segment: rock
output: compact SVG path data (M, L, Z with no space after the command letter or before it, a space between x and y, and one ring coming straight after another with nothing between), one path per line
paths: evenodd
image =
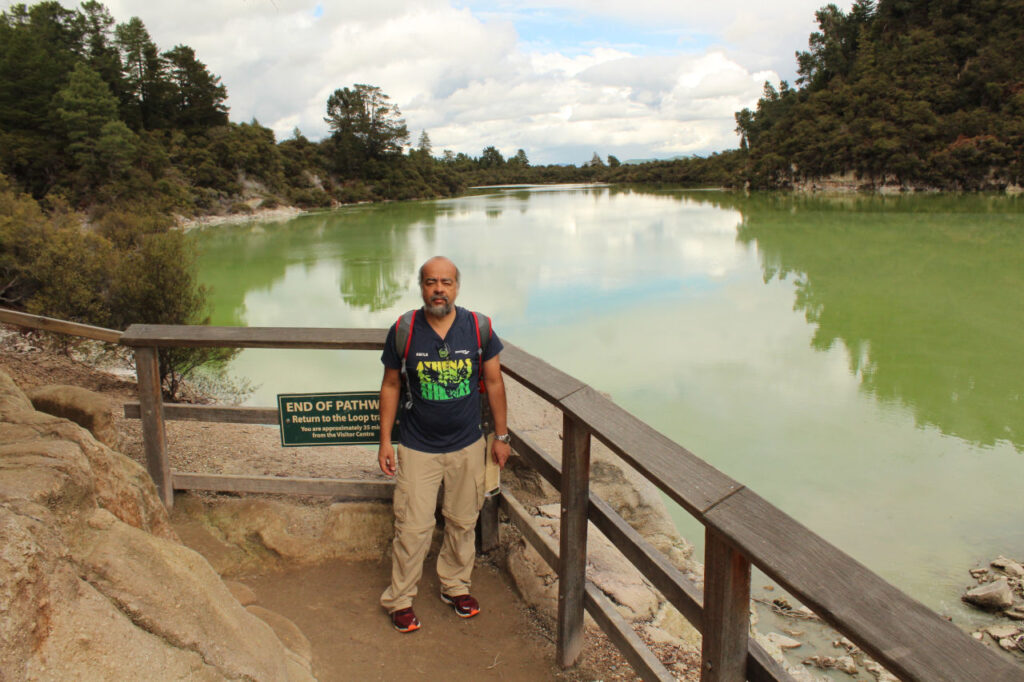
M148 632L158 635L176 647L198 652L204 660L229 676L258 678L266 676L283 679L287 676L280 645L270 628L247 612L234 598L214 571L200 555L181 545L152 535L118 522L104 532L88 532L80 535L72 552L81 573L89 583ZM109 514L98 509L97 514Z
M1013 593L1006 578L1001 578L993 582L970 589L962 598L963 601L987 610L1001 610L1013 606Z
M232 679L307 681L312 679L264 621L245 611L202 557L179 544L152 483L140 466L96 441L86 430L61 418L38 412L4 372L0 372L0 663L0 678L13 680Z
M985 631L995 640L1012 637L1020 631L1020 627L1010 624L1005 624L1003 625L997 625L986 628Z
M590 489L605 501L628 523L677 567L684 571L689 569L694 547L680 536L666 508L661 494L653 484L606 447L595 440L592 452Z
M1007 575L1011 577L1018 578L1024 577L1024 565L1018 562L999 555L999 557L992 561L990 565L1000 570Z
M1007 609L1003 612L1005 616L1014 620L1024 620L1024 605L1018 604L1011 608Z
M856 653L860 651L859 647L846 637L841 637L840 639L833 642L834 647L845 649L850 654Z
M831 657L829 656L812 656L803 660L804 665L813 665L820 668L827 669L835 669L850 675L856 675L858 670L854 659L850 656Z
M850 675L857 675L857 666L854 660L851 656L842 656L837 658L837 663L836 667L837 669Z
M874 676L878 682L900 682L899 678L898 678L886 670L879 664L873 661L866 661L865 666L866 670Z
M678 647L681 643L699 651L700 647L700 635L689 621L673 606L669 602L664 602L652 622L652 626L665 635L673 640L673 644Z
M60 598L61 606L47 622L47 635L37 649L14 666L8 666L9 658L1 665L4 671L21 670L25 675L11 679L40 680L141 680L156 679L195 680L199 682L223 682L226 676L214 666L206 664L199 653L171 646L163 639L137 626L130 617L84 581L77 580L65 590L51 593ZM11 653L10 642L3 641L4 653Z
M25 393L5 372L0 371L0 421L8 421L8 415L20 413L33 413L35 410L31 402Z
M1001 648L1007 651L1017 651L1017 646L1015 640L1008 637L999 640L998 643Z
M283 644L303 661L306 668L311 668L313 652L310 642L298 627L291 620L280 614L257 605L246 606L247 611L261 619L270 626Z
M237 581L225 580L224 583L229 591L242 606L249 606L255 604L258 600L253 590L246 585Z
M591 523L588 529L588 576L598 588L610 597L624 618L630 621L649 621L658 610L661 600L650 584L632 565L624 561L618 551ZM555 613L557 609L557 589L554 585L557 575L535 553L532 548L520 547L509 554L510 570L520 590L527 602ZM547 505L539 509L544 516L534 517L534 522L557 543L559 528L559 505Z
M797 682L821 682L820 678L810 672L806 666L792 663L785 655L779 646L769 639L766 634L755 631L751 632L752 639L758 642L765 650L788 674L789 678Z
M118 436L113 419L114 405L103 395L76 386L60 385L51 385L33 389L27 392L27 396L36 410L69 420L87 429L95 439L113 449L119 446Z
M977 639L975 640L982 641L984 638L984 632L980 631L976 631L971 633L972 638Z
M528 541L523 540L510 547L507 559L507 567L514 584L526 603L551 619L556 617L558 604L557 585L557 576Z
M775 644L781 649L793 649L798 648L803 645L800 641L775 632L771 632L766 635L769 640Z
M177 541L177 537L171 526L167 511L158 497L151 478L141 465L93 439L87 432L63 419L49 417L54 421L42 434L49 438L73 443L87 458L98 504L125 523L160 537Z
M333 559L360 560L375 560L385 555L393 535L393 515L390 503L376 502L338 503L328 507L300 506L257 498L219 499L216 505L209 505L196 496L181 495L174 508L175 522L193 537L217 550L211 554L217 563L215 567L222 575L236 575L278 567L284 563L307 564Z

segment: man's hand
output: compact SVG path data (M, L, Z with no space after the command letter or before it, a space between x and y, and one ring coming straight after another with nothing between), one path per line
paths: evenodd
M511 448L509 444L494 439L492 446L492 460L500 466L498 467L503 469L507 461L511 454Z
M378 455L379 465L382 472L388 476L394 476L396 472L396 467L397 461L395 451L393 445L389 442L381 442L379 448Z

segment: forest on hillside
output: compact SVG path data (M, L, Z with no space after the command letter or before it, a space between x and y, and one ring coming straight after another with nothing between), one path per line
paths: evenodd
M187 44L161 50L138 16L119 24L103 4L90 0L73 10L51 0L29 6L19 3L0 15L0 171L19 189L48 206L55 201L97 217L114 207L127 207L136 212L189 215L243 211L283 204L315 209L341 203L450 196L472 185L493 182L591 182L605 161L574 166L531 167L524 149L507 158L490 145L477 157L446 151L435 157L426 130L413 143L399 108L378 86L357 83L336 89L324 104L330 134L321 141L310 141L297 128L287 140L276 141L273 131L257 122L230 121L226 87Z
M791 187L842 174L860 186L951 189L998 189L1020 184L1024 161L1024 0L857 0L848 12L829 4L816 13L818 29L809 36L807 51L796 52L796 85L767 83L756 107L735 113L740 148L706 156L633 164L598 155L579 165L532 166L524 149L507 158L490 145L477 157L445 150L436 155L426 130L413 142L397 104L375 85L351 84L336 89L324 105L330 135L314 142L297 130L285 141L257 121L231 122L226 104L227 88L187 44L160 49L138 16L119 24L103 4L90 0L73 10L51 0L32 5L15 5L0 15L0 171L18 188L35 198L101 213L110 205L180 215L248 211L255 205L286 204L309 208L359 201L447 196L483 184L605 181L764 188Z
M282 205L323 209L344 203L453 196L471 186L517 183L603 182L767 189L825 186L839 177L846 186L874 189L1000 190L1021 185L1024 177L1024 0L856 0L848 12L829 4L816 13L818 28L796 55L797 83L766 84L756 107L735 113L740 148L704 156L633 164L598 155L579 165L533 165L522 148L507 158L493 145L475 155L434 150L426 130L413 142L398 105L376 85L340 83L323 105L330 134L315 142L296 129L285 141L257 121L232 122L226 105L228 89L187 44L159 48L138 16L118 22L101 2L89 0L72 10L50 0L32 5L16 4L0 14L0 305L118 329L131 322L198 324L206 319L205 293L195 280L193 247L186 234L172 228L176 217L245 212ZM210 357L166 356L162 368L170 382Z
M1019 186L1024 178L1024 0L878 0L857 0L847 13L830 4L816 13L819 30L810 35L808 51L797 52L798 76L795 88L783 81L778 89L767 84L755 110L745 109L736 115L745 178L753 187L786 187L838 174L851 174L865 187L892 185L913 189L978 190Z

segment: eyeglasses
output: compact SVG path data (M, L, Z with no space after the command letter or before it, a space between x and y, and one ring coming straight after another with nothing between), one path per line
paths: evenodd
M442 342L442 344L437 347L437 352L439 357L443 360L448 359L451 353L450 349L446 342Z

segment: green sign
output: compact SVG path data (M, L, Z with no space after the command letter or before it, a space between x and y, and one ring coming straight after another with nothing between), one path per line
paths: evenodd
M377 444L379 440L379 392L346 392L345 393L281 394L277 395L279 420L282 446L353 445Z

